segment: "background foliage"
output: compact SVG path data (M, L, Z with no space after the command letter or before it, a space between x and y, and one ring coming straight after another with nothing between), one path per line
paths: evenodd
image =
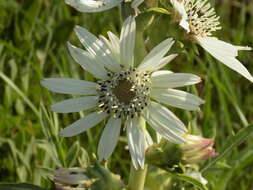
M27 182L47 187L51 186L48 173L52 169L61 164L68 167L80 164L84 166L90 161L85 156L86 152L95 153L102 128L98 126L76 137L63 139L58 137L58 131L80 117L84 113L68 114L55 114L50 111L50 104L66 98L66 96L50 93L40 85L40 80L45 77L67 77L93 79L79 65L74 63L66 49L66 42L69 41L80 46L76 37L73 32L74 25L81 25L97 35L101 34L105 35L108 30L118 34L120 30L121 22L118 9L95 14L81 14L66 5L63 0L0 0L0 7L0 160L0 182ZM199 75L203 80L201 84L186 90L197 94L206 101L200 112L185 112L175 109L176 114L188 125L193 133L216 139L216 148L218 152L222 151L228 137L235 135L241 129L247 127L249 123L253 123L253 91L252 84L245 79L216 61L196 45L188 41L187 37L174 21L172 15L154 13L155 18L152 24L145 32L146 49L149 50L165 38L172 37L178 40L171 52L181 53L174 61L169 64L168 69L177 72L187 72ZM205 171L204 175L209 182L208 188L215 190L235 189L242 190L248 190L253 188L253 141L251 136L247 140ZM221 18L222 30L216 34L222 40L236 44L253 46L253 0L211 0ZM113 155L106 166L115 173L120 174L126 183L129 172L130 155L126 149L126 140L123 134ZM169 176L161 178L162 173L151 167L147 181L159 184L168 184ZM253 51L240 53L239 59L244 63L251 73L253 73ZM195 189L191 185L175 181L170 189ZM160 3L165 5L169 3L164 0ZM199 167L203 169L207 162ZM90 159L96 156L90 154Z

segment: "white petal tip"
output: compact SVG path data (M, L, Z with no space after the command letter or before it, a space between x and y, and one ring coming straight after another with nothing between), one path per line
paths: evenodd
M248 47L248 45L245 50L250 50L248 51L252 50L252 47Z
M179 55L177 54L171 54L170 56L172 57L170 61L171 61Z
M82 26L76 25L75 24L74 30L76 33L80 31L81 29L85 29L81 27Z
M69 135L63 130L65 129L61 130L59 133L59 136L64 137L72 137L74 135Z
M71 51L74 46L69 42L67 42L67 47L70 52L71 52Z
M51 111L56 112L55 110L55 106L53 105L50 106Z
M45 84L45 79L42 79L40 82L40 83L43 87Z
M42 79L40 82L40 83L43 87L48 88L48 79Z
M249 78L250 82L252 82L253 84L253 76L250 80Z
M68 41L67 44L68 47L73 45Z
M252 49L252 48L248 46L244 46L240 47L239 45L238 50L244 50L251 51Z
M59 136L64 137L66 137L62 131L60 131Z
M98 161L101 162L105 160L106 160L106 159L98 155Z
M52 111L58 113L70 113L62 110L61 110L58 108L57 107L54 103L53 106L52 104L50 108L51 110Z
M201 82L202 80L200 77L195 75L195 78L193 79L196 83L196 84Z
M169 38L165 41L167 41L168 45L172 46L175 42L176 41L172 38Z

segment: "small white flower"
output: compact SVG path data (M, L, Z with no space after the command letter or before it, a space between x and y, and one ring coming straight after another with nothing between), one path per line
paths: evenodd
M95 12L99 12L107 10L117 6L121 4L124 0L65 0L65 2L79 11L82 12L90 13ZM131 6L137 13L138 11L138 6L145 0L134 0L133 2L132 0Z
M251 48L249 47L235 46L220 40L215 37L212 37L212 33L216 31L221 29L220 25L219 18L216 14L214 8L212 8L208 0L170 0L172 4L181 17L180 26L184 28L197 42L201 46L214 57L233 70L237 72L252 82L253 82L253 77L243 65L236 59L239 50L251 50Z
M108 119L107 123L102 134L98 147L98 156L100 160L109 158L116 146L122 124L126 129L129 149L131 154L133 163L136 168L140 167L144 168L145 149L152 144L152 140L145 128L145 121L163 137L175 143L181 143L185 142L182 136L187 130L182 122L170 111L163 104L169 105L188 110L198 110L203 101L198 97L183 91L172 89L172 88L196 84L200 82L200 78L194 74L175 73L163 70L157 71L177 56L176 54L165 56L175 41L170 38L165 40L155 47L144 59L136 69L134 66L134 51L136 27L135 19L130 17L124 22L121 33L120 39L109 31L109 40L102 36L99 39L85 29L77 26L75 30L79 39L87 51L83 50L68 43L69 50L73 58L86 70L91 73L97 78L97 82L92 82L75 79L63 78L49 78L42 81L43 86L54 92L67 94L86 95L82 97L66 100L52 105L52 110L59 113L78 112L82 110L90 110L94 111L80 119L64 129L60 133L61 136L68 137L76 135L96 125L102 121Z

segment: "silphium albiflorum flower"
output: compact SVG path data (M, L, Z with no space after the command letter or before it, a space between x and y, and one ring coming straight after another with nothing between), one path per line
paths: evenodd
M52 105L52 110L59 113L78 112L82 110L91 110L92 112L64 129L59 134L64 137L71 137L91 128L104 120L108 119L107 123L100 139L98 147L98 156L100 160L108 158L112 153L117 143L122 124L126 130L129 147L133 163L136 168L140 167L144 168L145 149L152 144L152 140L145 128L145 120L155 130L165 138L175 143L183 143L185 139L181 136L187 132L184 124L170 111L163 104L169 105L188 110L198 110L203 101L196 96L173 88L195 84L200 82L200 78L194 74L175 73L165 70L157 71L177 56L176 54L165 56L175 41L170 38L165 40L155 47L143 60L138 67L134 67L134 53L136 26L135 19L129 16L124 23L121 32L120 39L112 33L108 32L109 40L102 36L99 39L85 29L78 26L74 29L79 39L87 51L83 50L72 45L68 44L69 51L76 62L80 64L84 69L92 74L98 81L92 82L82 80L65 78L49 78L42 81L43 86L54 92L67 94L84 95L84 97L69 99Z
M214 139L204 138L200 136L186 134L184 135L186 143L180 145L183 155L183 158L182 158L185 162L190 164L202 162L210 158L217 156L218 154L213 147L214 143Z
M184 28L191 37L200 45L215 58L233 70L237 72L252 82L253 82L253 77L243 65L236 59L239 50L251 50L251 47L236 46L222 41L215 37L212 37L214 32L221 29L219 18L216 14L214 8L212 8L208 0L170 0L173 6L180 15L181 19L180 26Z
M124 0L65 0L65 2L76 9L81 12L90 13L95 12L99 12L107 10L117 6L121 4ZM138 6L145 0L133 0L131 3L131 7L136 11L138 10Z

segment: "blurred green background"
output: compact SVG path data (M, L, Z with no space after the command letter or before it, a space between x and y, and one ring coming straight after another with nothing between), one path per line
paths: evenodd
M81 117L84 113L66 114L55 114L50 111L50 104L64 99L68 96L50 93L40 85L40 80L46 77L68 77L86 79L93 78L71 59L66 47L66 42L70 41L76 45L80 45L73 31L74 25L80 25L89 29L92 33L105 35L108 30L119 35L121 24L119 10L115 8L109 11L93 14L81 14L65 4L63 0L0 0L0 182L27 182L49 187L48 171L60 164L67 166L78 166L81 162L84 166L87 161L83 153L89 152L89 157L95 157L91 154L96 152L98 141L103 127L96 126L90 130L75 137L65 139L58 137L58 131ZM215 138L217 151L221 150L228 137L233 135L239 130L246 127L249 123L253 123L253 85L238 74L230 70L212 58L200 47L190 42L178 26L169 15L154 13L155 18L153 22L144 33L147 51L166 38L171 36L177 40L171 51L181 54L168 65L168 69L177 72L189 72L201 76L203 82L194 87L190 87L186 90L202 97L206 102L201 108L200 112L186 112L171 108L184 123L189 126L192 133L201 134L206 137ZM208 187L214 190L248 190L253 189L253 141L251 137L204 173L209 182ZM211 3L215 6L220 19L223 30L217 32L217 37L225 41L238 45L247 45L253 47L253 0L212 0ZM113 155L108 163L108 167L115 173L120 174L126 183L129 172L130 155L125 148L126 140L123 134ZM239 58L252 74L253 72L253 51L249 52L241 52ZM190 184L178 183L173 189L195 189ZM163 0L162 5L169 3ZM155 177L149 175L150 179ZM205 163L199 167L204 167Z

